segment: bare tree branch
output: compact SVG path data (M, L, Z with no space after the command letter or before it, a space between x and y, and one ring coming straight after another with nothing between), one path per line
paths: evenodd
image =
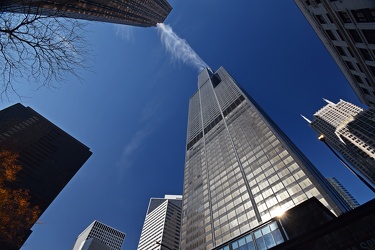
M5 97L9 99L9 94L15 94L20 97L17 86L22 79L27 81L33 86L39 87L55 88L60 83L66 80L67 75L73 75L79 79L79 72L83 69L88 69L90 62L90 47L85 39L86 29L86 21L57 17L52 15L46 16L36 14L0 13L0 101Z

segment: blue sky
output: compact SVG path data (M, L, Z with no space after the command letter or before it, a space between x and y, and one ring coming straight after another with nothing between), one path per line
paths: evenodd
M32 234L21 250L70 249L79 233L95 219L127 233L123 249L136 249L148 204L150 198L182 193L188 100L197 89L197 69L172 59L163 46L155 28L122 27L119 32L113 24L101 23L89 23L88 40L92 43L94 61L92 71L82 72L83 81L72 78L55 90L41 89L34 92L32 84L19 85L18 89L23 96L23 104L31 107L61 128L88 146L93 153L91 157L40 218L40 224L34 225ZM308 118L325 105L322 97L337 102L340 98L361 106L346 80L293 1L229 0L175 0L170 2L174 8L165 22L170 25L179 36L187 40L191 46L214 71L222 65L259 104L326 177L336 176L361 204L375 197L366 187L350 174L324 145L317 140L317 136L299 114L303 114ZM19 101L14 95L9 103L0 103L1 109Z

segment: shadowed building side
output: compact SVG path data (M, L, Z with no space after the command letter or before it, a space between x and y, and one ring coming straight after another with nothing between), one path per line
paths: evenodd
M165 0L90 0L86 1L70 0L57 0L53 1L39 0L14 0L12 1L6 1L0 4L0 11L8 12L25 13L47 15L71 18L114 23L145 27L156 26L157 23L163 23L166 18L172 9L169 3Z
M329 177L331 178L326 178L327 180L333 187L341 196L348 204L352 209L354 209L359 206L359 204L356 200L347 190L335 177Z
M371 0L362 0L358 1L348 0L294 0L297 5L343 73L361 102L369 106L375 107L375 1Z
M65 186L92 154L89 148L62 130L29 107L26 107L21 104L16 104L0 111L0 146L2 150L7 150L19 154L18 160L22 168L17 177L17 182L13 183L14 188L26 189L30 191L32 205L38 205L42 212L48 207Z
M26 107L21 104L16 104L0 111L0 150L5 150L19 155L18 162L22 168L17 174L17 180L7 185L13 189L22 189L29 190L30 202L32 206L38 206L42 214L91 155L89 148L62 130L29 107Z

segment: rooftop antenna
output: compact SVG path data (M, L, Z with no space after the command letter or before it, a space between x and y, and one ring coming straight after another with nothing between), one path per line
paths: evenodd
M334 104L334 103L324 98L322 99L329 104Z
M310 125L311 123L311 121L307 118L301 114L301 117L306 120Z

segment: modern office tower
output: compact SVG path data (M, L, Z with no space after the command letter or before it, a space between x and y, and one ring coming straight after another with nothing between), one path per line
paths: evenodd
M165 0L90 0L86 1L72 0L56 0L52 1L40 0L6 0L0 3L0 11L6 12L27 13L57 16L94 21L98 21L122 24L147 27L152 26L156 26L157 23L162 23L166 18L172 9L169 3Z
M165 195L165 198L151 198L150 200L138 246L137 250L142 250L146 249L150 250L154 249L156 250L179 249L179 242L181 222L181 217L182 195Z
M321 174L255 102L251 97L241 90L234 79L222 67L213 75L208 69L204 69L198 76L198 91L190 98L189 105L184 180L181 237L181 249L187 250L196 249L211 249L227 241L261 225L267 221L311 197L315 197L330 210L337 215L348 209L347 205L332 188ZM277 230L273 225L272 230Z
M90 149L49 121L32 109L21 104L16 104L0 111L0 150L6 150L19 154L18 161L22 168L17 174L17 181L11 183L11 188L29 190L29 194L31 198L30 202L32 206L37 205L42 214L71 179L91 155Z
M125 233L104 224L96 220L90 224L77 238L72 250L121 250L122 245L125 238Z
M347 203L352 209L353 209L359 206L359 204L356 200L346 189L335 177L331 177L333 178L326 178L327 180L333 187L341 196Z
M329 101L325 100L328 104L324 107L314 114L313 121L309 121L306 117L305 119L309 122L309 126L319 135L323 135L326 143L343 156L345 160L351 164L359 173L370 181L375 186L375 108L370 108L366 110L352 104L341 100L336 104Z
M347 0L294 0L297 5L313 28L345 76L360 100L363 103L369 106L375 106L375 1L371 0L363 0L359 1Z

